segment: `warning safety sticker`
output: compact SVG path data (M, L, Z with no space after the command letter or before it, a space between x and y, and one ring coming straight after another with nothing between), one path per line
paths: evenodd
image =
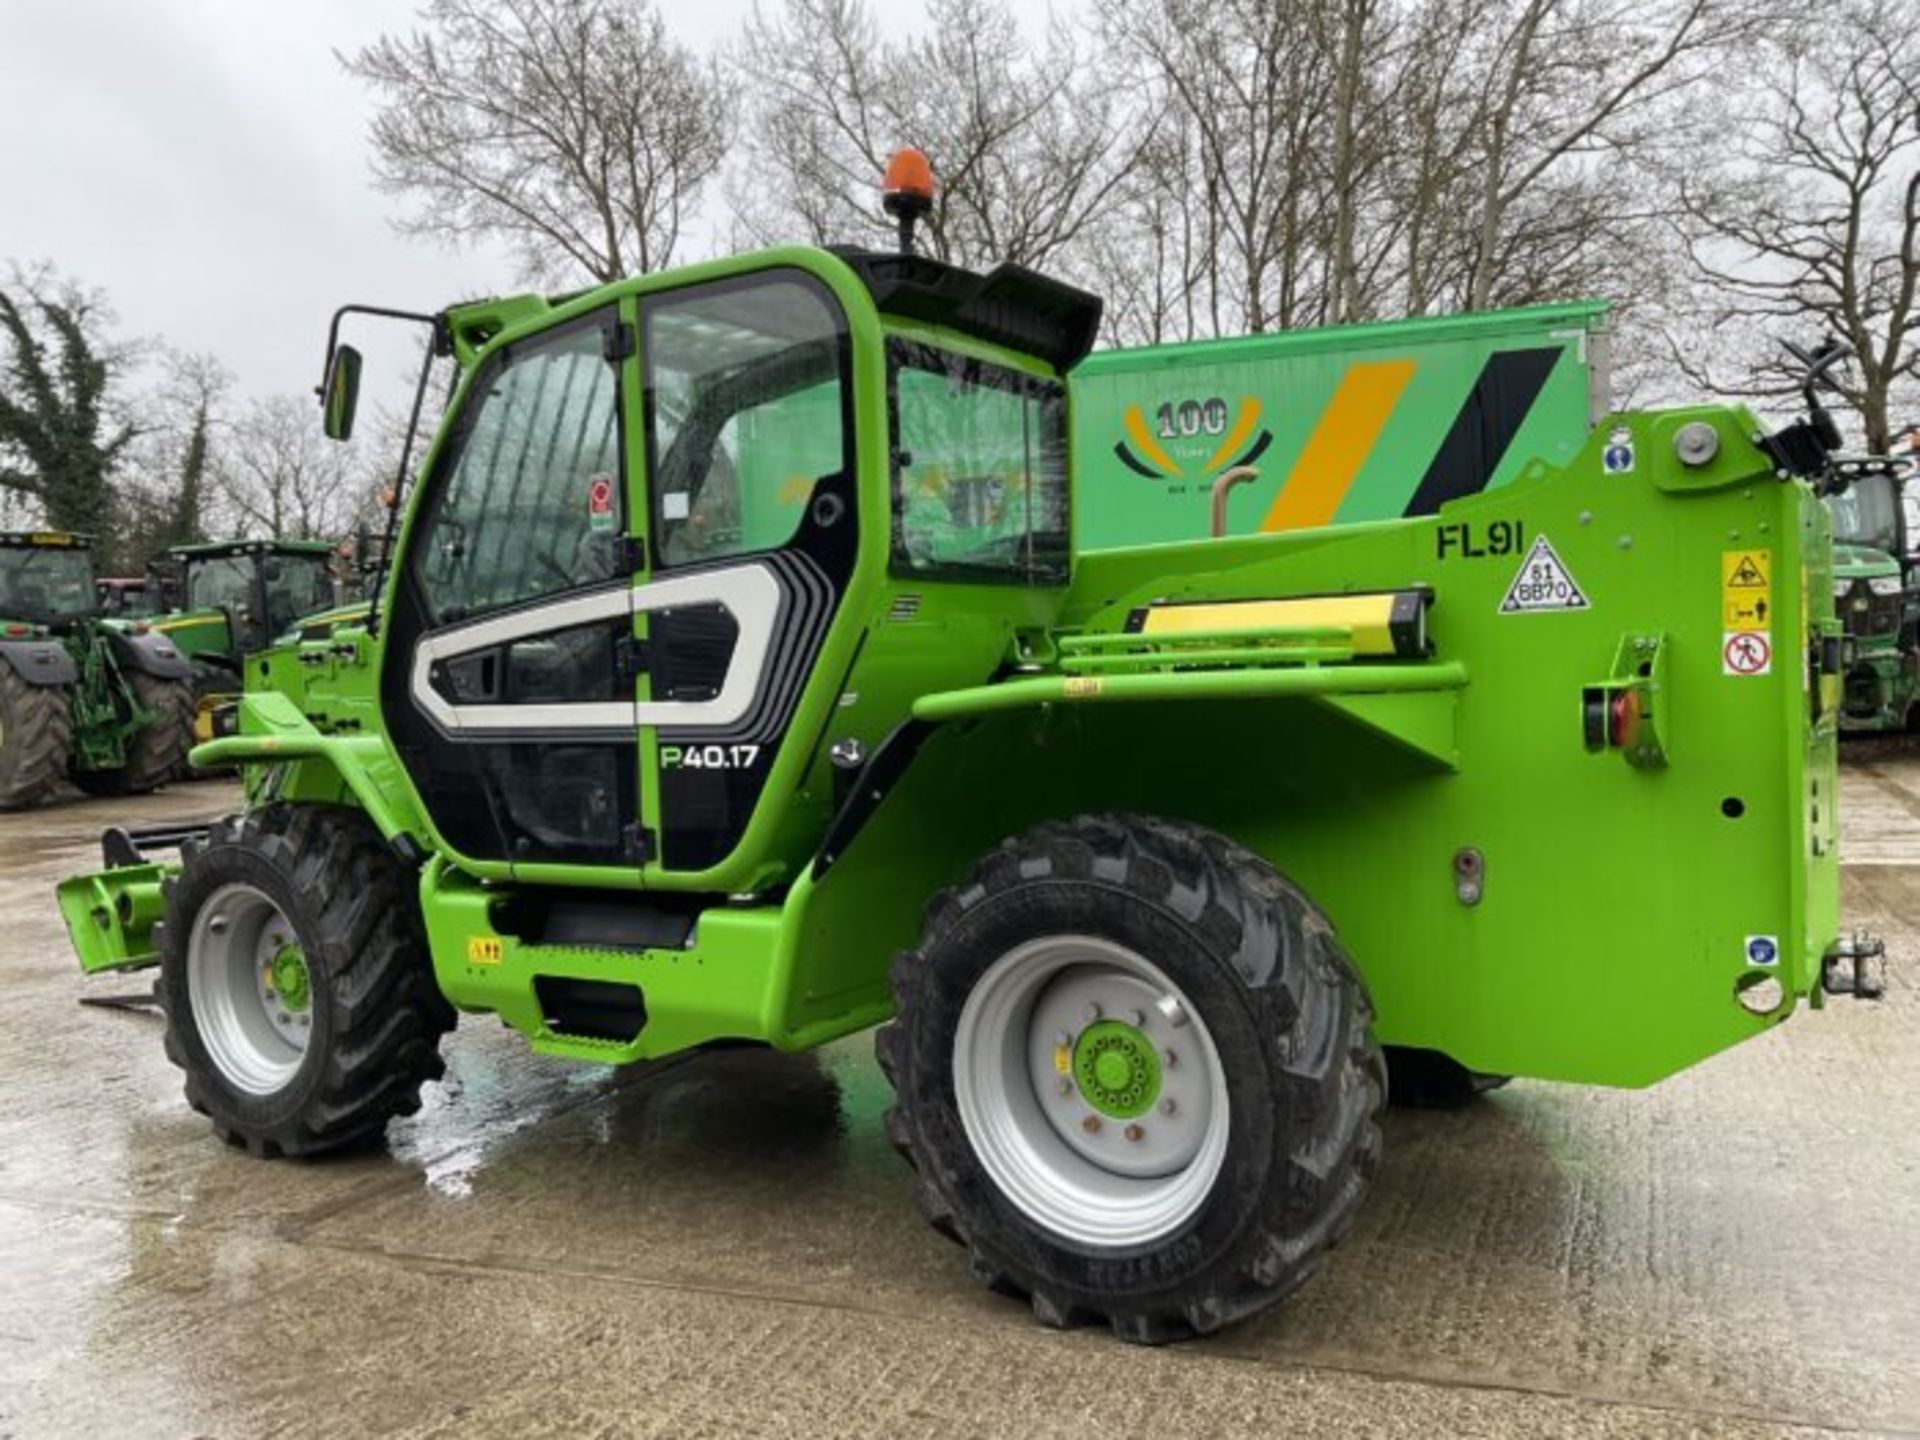
M1769 636L1763 632L1732 630L1723 634L1723 673L1732 676L1763 676L1771 673L1772 647Z
M1769 630L1771 621L1771 551L1767 549L1724 550L1722 560L1723 628L1730 631L1760 632Z
M1590 602L1546 537L1542 535L1536 538L1499 607L1500 614L1584 610L1590 608Z

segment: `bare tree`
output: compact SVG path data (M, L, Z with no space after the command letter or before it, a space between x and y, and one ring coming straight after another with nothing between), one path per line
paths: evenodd
M401 224L406 231L458 242L481 237L506 240L515 248L530 279L553 280L570 274L604 282L668 265L681 245L690 214L725 155L731 102L715 71L673 40L647 0L430 0L420 17L427 28L405 37L388 35L341 62L349 72L372 86L381 102L372 130L376 174L383 188L415 200L416 208Z
M878 186L890 151L909 142L928 152L941 185L923 233L933 254L965 265L1009 261L1067 269L1086 239L1109 221L1118 199L1115 188L1138 156L1145 132L1113 78L1085 52L1083 41L1064 22L1050 24L1043 46L1032 52L1005 0L930 0L928 29L899 43L884 42L863 0L788 0L775 14L755 11L732 61L737 79L749 98L748 156L731 189L744 238L765 244L800 237L820 243L846 239L884 245L892 227L878 205Z
M1700 383L1721 393L1789 395L1798 377L1775 343L1780 337L1810 343L1832 333L1851 344L1855 359L1837 375L1841 395L1860 414L1865 445L1880 453L1919 415L1898 410L1903 405L1920 412L1920 11L1904 0L1847 0L1817 32L1792 29L1764 43L1751 58L1749 83L1730 108L1724 139L1733 156L1724 170L1682 176L1688 253L1705 288L1686 333L1673 332L1673 357Z
M239 416L218 472L220 492L236 529L259 538L342 539L349 535L366 507L368 485L346 448L325 440L316 423L310 396L276 395L251 402Z

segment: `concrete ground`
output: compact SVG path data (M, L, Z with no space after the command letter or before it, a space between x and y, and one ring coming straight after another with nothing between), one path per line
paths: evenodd
M0 826L0 1436L121 1435L1069 1435L1920 1432L1920 1065L1912 1039L1920 1001L1920 751L1855 751L1844 784L1846 918L1890 940L1892 993L1879 1008L1840 1002L1644 1093L1517 1082L1464 1114L1394 1113L1382 1180L1331 1266L1288 1306L1204 1343L1143 1352L1096 1332L1052 1333L969 1280L959 1254L921 1224L881 1128L887 1094L864 1037L803 1058L734 1051L619 1074L532 1057L500 1029L470 1022L449 1041L450 1075L418 1118L393 1126L389 1152L319 1163L258 1163L220 1145L184 1104L153 1015L79 1007L77 996L138 989L140 980L80 980L50 899L54 879L93 862L100 825L214 814L232 802L230 788L208 783L130 802L69 802Z

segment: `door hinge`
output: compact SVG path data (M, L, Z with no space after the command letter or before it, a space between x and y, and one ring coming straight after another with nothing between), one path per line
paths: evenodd
M613 661L617 680L622 683L631 683L650 669L650 646L649 642L631 634L623 634L615 637Z
M621 564L624 572L630 574L644 572L647 567L647 544L645 536L631 535L620 536Z
M603 358L610 362L616 362L626 359L635 353L634 326L619 320L603 332Z
M652 832L639 822L632 822L622 827L621 838L623 856L629 863L644 864L654 859L654 841Z

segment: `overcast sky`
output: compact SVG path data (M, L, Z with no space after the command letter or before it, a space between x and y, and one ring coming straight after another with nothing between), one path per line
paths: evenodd
M344 74L333 56L412 25L416 7L402 0L0 0L0 127L6 158L0 194L0 260L52 260L62 271L108 293L125 335L157 337L185 350L217 354L248 394L307 390L316 382L328 314L346 300L428 309L455 299L518 289L511 264L499 253L455 251L397 235L389 223L402 204L372 188L365 135L372 108L364 87ZM662 0L661 9L678 37L703 52L738 32L752 0ZM885 0L889 24L910 23L925 11L920 0Z

